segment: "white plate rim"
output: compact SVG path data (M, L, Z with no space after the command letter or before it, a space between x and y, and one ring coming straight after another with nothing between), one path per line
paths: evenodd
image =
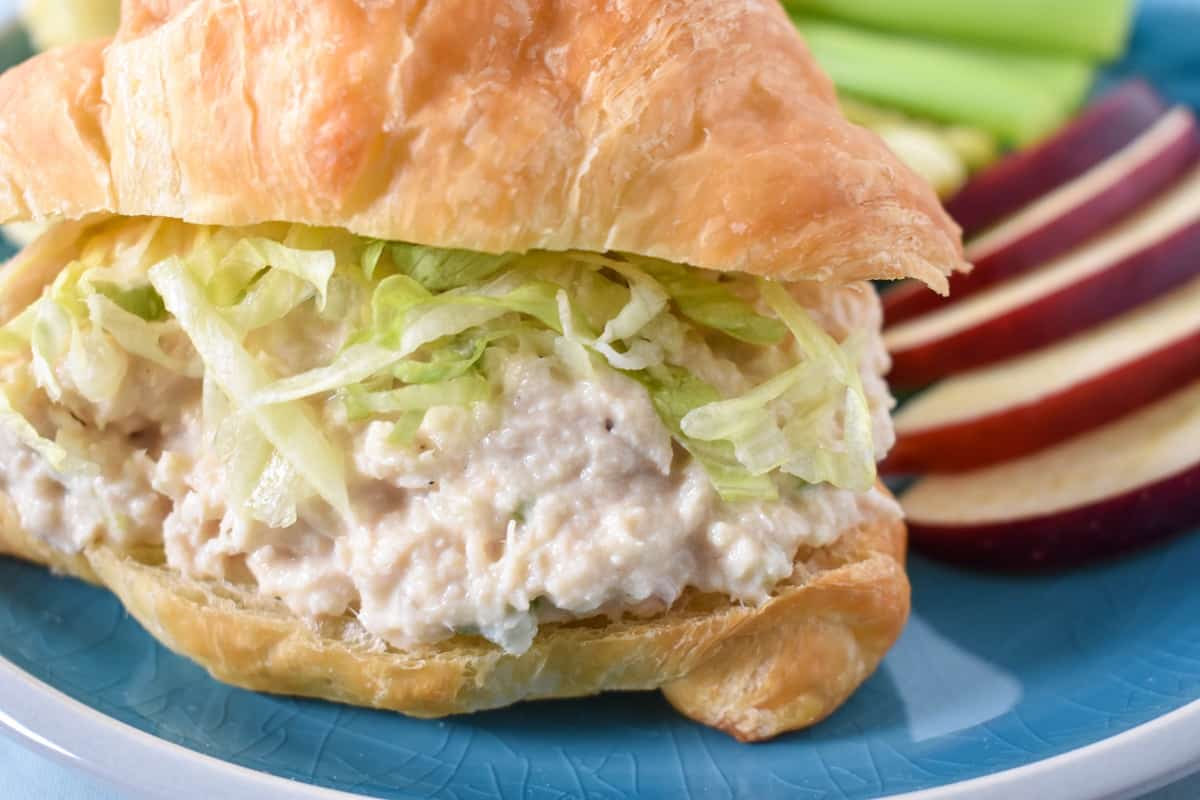
M174 800L207 800L217 796L231 800L259 800L263 797L285 796L309 800L361 800L362 796L302 783L233 764L146 733L73 699L0 657L0 733L70 768L82 770L110 784L146 798L170 797ZM1137 727L1084 747L1020 767L933 789L888 796L888 800L1008 800L1013 797L1054 796L1063 800L1123 800L1163 787L1200 767L1200 703L1200 699Z

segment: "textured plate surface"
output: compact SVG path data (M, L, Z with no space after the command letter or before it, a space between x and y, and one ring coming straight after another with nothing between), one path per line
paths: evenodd
M913 559L916 612L912 623L880 672L836 715L817 729L751 748L681 720L657 695L618 695L583 701L542 703L441 722L419 722L388 714L257 695L224 687L154 643L107 593L0 558L0 658L98 713L88 712L0 663L0 722L42 748L109 777L164 787L178 775L178 796L195 797L262 796L268 785L222 762L326 787L387 797L618 798L640 796L859 798L932 789L925 797L1095 797L1145 788L1200 756L1200 594L1195 589L1200 533L1127 559L1064 575L1023 578L984 576ZM1144 6L1128 71L1150 72L1176 98L1200 101L1200 72L1193 32L1200 26L1200 4L1191 0L1153 0ZM0 41L0 62L11 61L16 51L11 40ZM199 759L165 741L220 760ZM116 720L158 738L128 733ZM955 782L982 778L985 782L954 788Z
M158 647L104 592L9 561L0 561L0 654L31 675L119 721L222 760L327 787L393 797L630 797L650 791L663 796L864 798L934 787L1021 766L1125 732L1200 698L1200 597L1194 589L1200 536L1192 536L1129 559L1064 576L1025 578L980 576L913 559L916 616L883 668L848 704L821 727L765 745L745 746L678 718L657 695L618 695L589 700L541 703L436 723L319 703L254 695L217 684L196 667ZM102 759L106 743L100 739L82 758Z

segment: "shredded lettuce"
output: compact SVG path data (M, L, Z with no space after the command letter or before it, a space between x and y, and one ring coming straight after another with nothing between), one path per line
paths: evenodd
M161 338L169 332L177 330L177 326L171 321L150 322L139 315L130 312L103 294L93 294L86 298L88 314L93 325L107 333L123 350L176 372L194 377L200 377L199 365L191 363L187 360L171 356L162 347Z
M395 419L389 441L397 446L406 447L412 444L424 420L426 410L416 410L400 413Z
M328 440L305 406L286 402L253 408L250 402L252 395L271 381L267 371L245 348L237 331L206 298L204 289L189 272L183 260L173 257L150 269L151 282L162 297L167 308L187 333L204 363L207 372L239 411L252 409L254 420L262 434L324 500L347 519L352 518L343 469L343 456Z
M127 288L120 288L116 284L103 280L90 282L91 287L98 293L113 302L123 310L148 322L162 321L167 316L165 307L161 298L151 286L138 286Z
M805 360L737 398L715 401L691 410L680 423L684 434L703 441L732 443L738 461L752 474L764 475L778 469L810 483L827 483L858 491L868 491L876 477L870 415L856 366L847 349L833 340L779 284L762 281L762 297L789 328Z
M391 331L383 331L384 335L399 343L399 351L406 355L413 353L421 346L441 338L483 325L510 313L520 314L535 319L546 327L560 332L562 328L555 296L558 286L541 281L529 281L501 294L492 294L495 288L485 287L477 294L447 292L430 298L409 309L402 325Z
M55 369L74 351L69 364L63 364L72 378L77 374L87 386L89 376L82 373L81 350L84 346L78 340L80 333L79 318L86 313L77 285L84 268L81 263L75 262L64 269L29 309L6 327L8 332L28 337L31 355L32 372L36 383L54 403L62 400L64 388Z
M342 352L333 363L287 378L281 379L260 389L249 398L250 406L266 406L291 402L315 395L335 391L345 386L364 381L379 373L392 367L404 358L393 349L371 342L366 342L351 346Z
M786 336L789 330L779 320L759 314L750 303L737 296L729 287L718 282L719 275L697 276L694 271L681 265L651 259L635 259L635 263L642 264L663 286L682 316L700 325L719 331L743 342L763 346L778 345Z
M268 269L289 273L311 285L319 297L318 308L324 308L327 300L329 282L336 267L336 260L333 252L326 250L304 250L293 248L266 238L254 237L239 240L221 259L217 274L209 284L208 293L214 302L220 305L229 305L240 299L258 276Z
M657 412L676 439L702 466L720 495L725 501L754 500L772 500L778 497L776 486L766 475L752 473L743 466L736 457L733 446L719 437L707 441L689 434L683 427L683 421L696 411L719 401L720 396L714 387L704 382L685 369L674 367L665 367L648 371L627 373L646 388Z
M373 293L371 302L372 322L372 331L375 337L387 344L398 346L406 317L409 311L416 306L430 299L432 294L412 278L406 275L393 275L382 280Z
M663 356L661 346L657 343L638 338L628 342L625 352L620 351L601 337L590 335L578 327L578 321L566 292L560 290L556 297L560 318L563 322L563 334L565 338L581 346L596 352L605 358L612 367L626 371L637 371L661 364Z
M314 296L315 290L312 285L286 272L279 272L272 270L256 281L236 304L225 310L224 317L241 330L248 333L282 319L302 304Z
M499 339L520 333L520 328L501 328L474 335L464 334L450 338L441 346L433 351L428 361L410 359L402 361L393 367L392 374L399 382L406 384L430 384L453 380L465 374L479 363L490 344Z
M20 442L41 456L52 470L61 476L76 474L90 475L98 473L98 467L93 463L74 454L57 442L43 437L24 415L14 408L7 393L0 388L0 425L4 426Z
M513 262L516 256L512 254L495 255L477 252L435 248L410 244L395 244L390 249L392 260L399 271L408 276L430 291L442 291L480 282L489 279L503 270Z
M256 393L250 403L260 406L294 401L361 382L380 372L391 369L424 346L486 324L510 313L523 314L553 329L561 328L553 293L557 287L538 281L522 284L503 295L450 293L431 295L407 275L397 275L385 279L376 290L373 300L374 328L370 339L347 348L332 364L280 380Z
M667 306L668 294L657 281L645 272L627 263L611 260L609 267L624 277L628 282L630 297L629 303L614 317L607 322L599 338L602 343L610 344L617 340L628 340L635 336L659 314Z
M222 475L223 495L239 521L257 520L270 527L288 527L297 521L299 503L312 494L293 466L274 449L259 429L251 412L237 412L222 390L210 378L204 381L202 405L210 445L225 468Z
M109 335L98 328L83 328L72 318L70 344L65 360L66 371L73 385L84 398L93 403L100 404L114 397L119 390L129 366L129 360L125 350L117 346Z
M70 316L62 306L47 296L36 305L30 339L33 374L37 385L43 389L52 401L59 402L63 395L63 388L55 371L55 366L69 349L72 336L72 325Z
M374 240L365 248L360 259L360 267L364 277L369 281L374 279L375 272L384 253L387 243L381 240Z
M140 356L173 370L188 374L196 374L189 365L165 353L160 344L160 336L174 325L165 319L166 311L157 292L145 283L121 287L107 279L116 273L115 268L89 268L88 262L80 260L67 266L38 300L2 330L8 336L28 341L35 380L54 402L61 401L64 391L63 376L84 399L97 404L107 401L116 395L129 369L129 354ZM143 250L148 246L144 236L131 248Z
M360 384L349 386L343 390L346 409L349 419L363 419L374 416L427 410L437 406L455 406L487 401L491 393L490 384L480 375L465 375L438 383L416 384L383 391L368 391Z
M278 453L274 451L260 474L258 482L245 502L245 508L251 517L272 528L288 528L297 522L299 504L305 497L305 485L294 465Z
M218 459L225 467L222 476L223 493L230 507L244 515L249 499L273 455L273 449L256 424L251 414L237 411L222 390L214 381L205 380L204 416L211 429L211 445Z
M336 400L350 421L385 420L393 425L392 442L411 443L428 409L493 401L497 394L495 361L521 350L560 361L568 375L587 381L599 370L618 370L642 386L670 434L704 469L725 501L776 499L781 476L863 490L875 479L870 412L860 383L854 342L838 343L776 282L708 272L647 257L589 253L487 254L367 239L341 231L275 223L243 228L212 228L162 220L132 220L101 224L39 300L0 330L0 353L28 352L31 379L56 403L68 388L97 404L116 395L137 357L184 376L203 379L204 433L222 461L225 494L242 518L286 528L315 496L349 519L350 505L344 470L347 455L326 436L315 403ZM700 376L712 364L755 360L753 348L778 348L772 360L789 362L745 391L727 397ZM270 348L314 324L322 337L337 336L327 356L294 369ZM0 404L0 420L59 464L66 458L6 403ZM697 351L712 356L704 365L685 363Z

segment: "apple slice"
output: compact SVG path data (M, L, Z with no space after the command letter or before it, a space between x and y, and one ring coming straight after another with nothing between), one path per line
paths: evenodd
M884 294L884 314L889 325L902 322L950 302L954 303L1002 281L1025 272L1081 244L1156 196L1200 157L1200 142L1194 117L1188 109L1180 107L1169 111L1128 145L1073 180L1052 191L968 243L964 253L975 269L952 277L948 301L917 283L908 283Z
M1071 122L1038 145L1015 153L978 174L947 203L947 210L962 227L966 236L972 236L1012 214L1063 184L1076 178L1119 151L1154 124L1169 109L1166 103L1145 81L1133 80L1122 84L1093 103Z
M931 476L919 481L902 498L914 545L937 557L985 566L1013 568L1066 564L1108 554L1192 528L1200 522L1200 382L1195 383L1110 425L1029 457L969 473Z
M1118 315L1188 281L1200 270L1200 169L1194 169L1167 192L1137 214L1079 248L1037 270L920 317L884 330L884 342L893 355L892 383L899 386L920 386L947 376L1039 348Z
M1200 377L1200 282L1199 278L1169 294L1109 322L1051 346L989 367L952 377L906 403L895 416L897 442L882 469L888 473L963 471L1026 455L1112 421L1151 402Z

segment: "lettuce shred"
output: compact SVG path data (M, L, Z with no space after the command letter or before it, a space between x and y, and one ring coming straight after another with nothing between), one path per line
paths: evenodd
M490 358L524 347L559 359L569 374L583 379L598 369L617 370L645 388L659 417L680 446L704 467L718 493L728 501L777 498L777 474L864 491L876 480L870 416L851 345L832 340L780 284L742 276L723 275L645 257L575 252L486 254L367 239L341 231L271 223L237 230L140 219L102 223L36 302L0 329L0 358L23 350L34 382L55 403L72 391L97 404L114 396L136 358L204 381L205 432L227 465L227 495L245 516L279 527L295 521L298 506L316 496L345 517L352 515L344 473L347 457L326 434L321 416L333 403L349 420L385 420L394 426L393 441L410 442L431 407L492 402L497 392ZM691 337L736 359L771 348L788 352L789 364L757 385L727 397L685 362L680 337ZM258 347L259 338L298 316L337 329L341 345L323 364L288 370ZM0 394L0 422L64 469L71 459L55 442L44 439Z

